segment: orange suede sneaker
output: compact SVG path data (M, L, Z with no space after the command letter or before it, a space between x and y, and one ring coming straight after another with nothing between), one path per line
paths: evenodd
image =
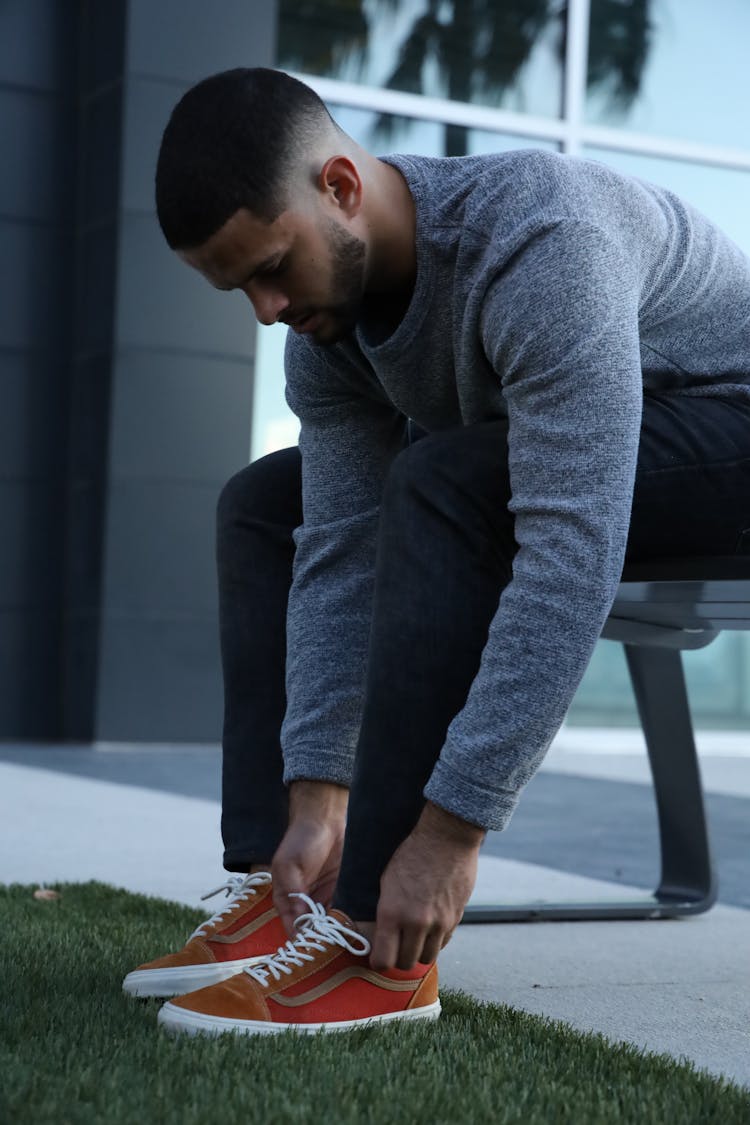
M272 956L225 981L164 1003L157 1018L160 1025L169 1031L217 1035L227 1031L244 1034L271 1034L289 1030L306 1033L342 1030L399 1019L438 1018L437 965L418 964L409 971L394 969L381 973L373 971L363 959L370 953L370 944L346 915L336 910L329 913L305 895L301 895L311 910L297 919L297 936L284 945Z
M287 936L272 900L271 873L261 872L247 875L231 875L224 884L202 897L209 898L225 889L230 900L220 910L196 929L181 950L144 964L127 974L123 982L123 990L130 995L141 997L165 997L179 995L219 982L268 957Z

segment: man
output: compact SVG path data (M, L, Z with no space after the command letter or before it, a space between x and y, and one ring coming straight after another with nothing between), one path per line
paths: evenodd
M164 134L157 173L158 215L170 247L217 288L246 294L260 323L287 322L287 399L301 421L300 447L267 457L232 478L218 506L221 627L226 697L223 830L230 880L228 905L194 933L184 950L129 973L124 987L135 994L183 995L162 1008L161 1022L186 1032L355 1026L373 1019L436 1017L439 1009L435 960L458 923L472 888L484 832L504 827L568 708L613 600L624 560L735 552L750 522L750 263L718 229L670 193L591 163L533 151L448 160L397 156L377 160L342 133L312 90L278 71L230 71L201 82L179 102Z

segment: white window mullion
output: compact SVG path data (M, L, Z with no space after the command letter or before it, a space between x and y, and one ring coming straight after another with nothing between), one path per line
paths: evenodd
M317 92L320 97L330 105L339 105L425 121L459 125L471 129L492 131L533 138L546 139L560 142L564 140L565 126L559 119L535 116L469 103L458 102L388 89L371 87L307 74L290 72Z
M468 128L560 143L566 153L577 154L587 145L619 151L750 171L750 149L723 147L585 123L585 99L589 0L570 0L568 37L564 86L564 119L556 119L530 115L468 103L462 103L399 91L370 87L307 74L294 74L316 91L327 103L425 121L459 125Z
M738 149L717 146L660 136L653 136L610 127L589 125L582 128L581 139L585 144L600 148L732 169L750 170L750 149Z
M569 0L568 11L564 76L563 109L565 132L563 143L563 151L571 155L577 155L581 152L582 140L581 132L585 117L586 89L588 66L588 52L590 9L590 0Z

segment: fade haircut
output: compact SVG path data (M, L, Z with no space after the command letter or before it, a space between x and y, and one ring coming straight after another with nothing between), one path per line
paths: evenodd
M263 221L272 222L285 208L294 176L299 173L305 154L314 138L335 125L323 102L308 86L284 73L266 68L239 68L215 74L189 89L175 107L163 135L156 170L156 202L158 218L166 240L172 249L192 249L206 242L239 208L246 208Z

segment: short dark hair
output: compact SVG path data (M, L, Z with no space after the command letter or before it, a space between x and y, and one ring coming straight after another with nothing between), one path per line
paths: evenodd
M255 216L271 223L284 208L291 174L307 140L332 120L319 96L303 83L282 72L265 68L237 68L208 77L187 91L175 107L163 135L156 170L156 208L161 228L171 249L191 249L207 241L239 208L248 208Z

